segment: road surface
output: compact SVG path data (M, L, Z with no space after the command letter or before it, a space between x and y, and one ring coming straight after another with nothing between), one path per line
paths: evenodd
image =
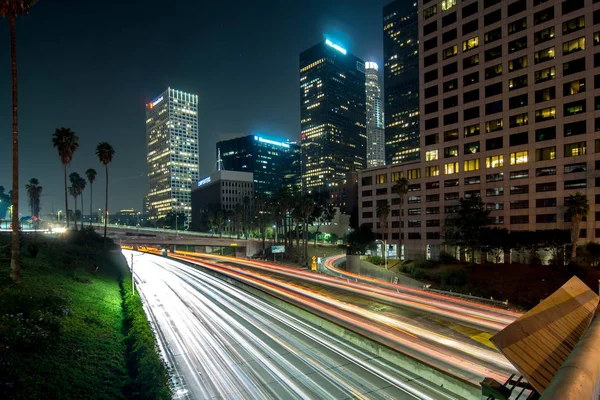
M194 268L173 260L149 254L124 251L129 264L133 260L137 289L142 295L167 358L174 368L178 377L177 395L181 398L208 399L345 399L352 398L375 399L451 399L453 396L407 371L398 370L379 358L351 346L243 291Z

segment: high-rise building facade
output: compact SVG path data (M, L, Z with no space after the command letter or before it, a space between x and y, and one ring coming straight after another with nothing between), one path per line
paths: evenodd
M378 65L374 62L365 62L366 88L366 102L367 146L367 167L376 167L385 165L385 143L384 120L383 107L381 89L378 74Z
M384 92L385 140L386 164L392 164L420 159L419 142L419 39L418 7L416 1L396 0L383 8L384 77Z
M425 2L420 0L420 83L423 95L421 99L421 161L365 171L359 178L360 223L370 223L377 232L376 206L385 201L391 202L390 238L397 240L400 210L399 198L390 192L394 182L400 175L409 178L409 192L403 206L404 223L403 234L409 258L423 256L443 243L442 229L445 219L457 209L460 198L480 197L490 211L491 225L514 231L531 231L572 228L566 214L565 198L578 192L587 196L590 207L586 222L582 222L579 243L600 240L600 132L600 49L593 44L600 43L600 3L590 0L551 1L497 0Z
M316 188L327 187L333 182L344 178L347 172L356 171L366 167L366 121L365 66L362 60L350 54L342 47L329 40L325 40L300 54L301 139L302 153L302 188L309 191Z
M249 135L217 142L217 152L220 152L223 169L230 171L249 172L253 173L255 194L261 193L271 196L280 188L296 181L301 172L297 170L299 163L294 159L299 155L296 151L297 145L287 142L283 139L274 140L256 135Z
M150 221L155 221L165 217L170 211L186 213L188 224L191 218L191 190L197 183L199 175L198 170L198 117L197 113L198 99L197 95L169 88L146 106L146 127L148 151L147 155L149 190L146 199Z

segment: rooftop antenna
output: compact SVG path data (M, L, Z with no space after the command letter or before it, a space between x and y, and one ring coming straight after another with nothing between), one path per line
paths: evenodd
M218 148L218 152L216 164L217 171L219 171L224 170L223 161L221 157L220 148Z

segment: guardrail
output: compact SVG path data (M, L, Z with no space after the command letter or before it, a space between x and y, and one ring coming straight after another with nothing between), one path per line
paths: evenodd
M182 230L175 230L159 228L153 228L133 226L116 224L107 224L107 227L121 229L135 230L139 231L150 232L156 232L174 234L189 236L197 236L218 238L220 234L215 234L200 232L194 232ZM237 235L222 234L221 238L237 239ZM96 223L90 224L95 227L104 227L104 224ZM256 239L255 237L250 239Z

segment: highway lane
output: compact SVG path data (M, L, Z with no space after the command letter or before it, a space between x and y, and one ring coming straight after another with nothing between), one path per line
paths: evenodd
M299 285L287 283L258 272L226 264L211 262L193 257L178 255L170 255L202 266L231 277L305 309L342 326L381 343L459 378L469 381L476 385L486 376L502 381L516 371L506 359L496 351L484 346L475 346L467 341L443 335L436 330L423 329L412 321L400 319L377 311L361 309L338 299L322 295ZM246 260L239 260L236 262L246 262Z
M136 252L134 259L136 280L165 345L165 351L183 378L179 395L194 398L228 398L259 399L279 398L326 399L367 398L379 399L453 398L453 396L406 371L400 371L378 358L349 346L335 337L323 333L314 327L279 310L267 303L203 272L173 260ZM130 263L132 251L123 251Z

